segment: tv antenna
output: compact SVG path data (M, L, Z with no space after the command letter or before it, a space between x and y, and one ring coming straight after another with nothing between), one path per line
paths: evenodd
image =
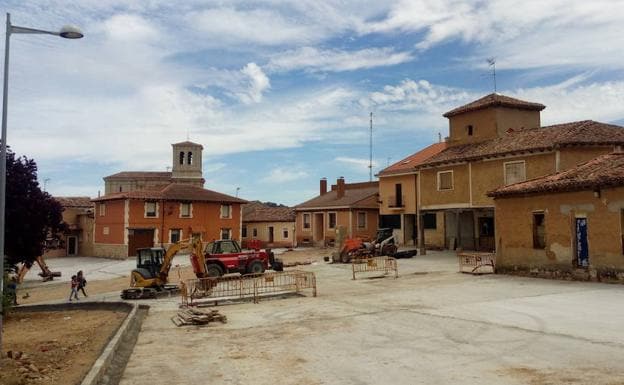
M369 153L369 181L372 182L373 178L373 174L372 167L373 169L372 161L373 141L373 112L370 112L370 132Z
M496 59L495 57L491 57L486 59L489 66L492 67L492 73L491 73L493 80L494 93L498 92L497 91L496 76Z

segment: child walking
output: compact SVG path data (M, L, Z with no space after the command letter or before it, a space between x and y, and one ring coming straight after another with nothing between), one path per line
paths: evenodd
M85 291L85 287L87 283L86 278L85 278L82 270L81 270L77 272L77 279L78 283L77 292L79 291L83 291L82 292L85 297L87 297L87 295Z
M69 298L70 303L72 300L72 296L77 300L79 300L78 295L78 285L79 283L76 275L73 275L71 278L71 290Z

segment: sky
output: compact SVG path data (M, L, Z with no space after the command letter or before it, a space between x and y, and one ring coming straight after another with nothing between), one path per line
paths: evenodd
M102 177L121 171L166 171L172 161L171 144L189 139L204 145L203 166L206 188L241 197L295 205L318 195L319 178L325 177L331 182L343 175L349 183L369 180L369 113L373 113L373 173L448 135L448 122L442 113L495 91L492 70L486 59L495 58L497 92L546 105L541 117L543 125L587 119L624 125L624 0L474 1L440 0L384 1L380 2L341 0L254 1L88 0L2 0L0 11L10 12L13 25L52 30L70 23L81 27L86 37L72 41L48 35L15 34L11 36L8 130L8 144L16 154L35 159L39 167L38 179L48 192L56 196L96 195L104 190Z

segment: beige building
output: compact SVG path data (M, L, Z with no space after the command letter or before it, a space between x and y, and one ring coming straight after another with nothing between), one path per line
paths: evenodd
M300 246L311 245L320 246L333 245L336 239L337 231L340 227L344 227L347 237L369 240L374 239L379 223L379 206L378 202L379 192L378 182L348 183L341 176L328 192L326 179L320 179L320 195L296 206L296 244Z
M94 205L89 197L54 197L63 207L62 217L64 222L68 225L68 232L62 236L60 247L47 250L42 257L89 256L93 256L93 232L94 220L93 211Z
M163 172L153 171L124 171L108 176L104 177L105 187L105 194L151 189L162 188L171 183L189 184L194 186L203 187L205 182L202 172L202 157L203 145L188 141L172 144L172 171Z
M497 270L501 272L517 272L547 277L569 277L600 280L624 280L624 153L619 152L601 156L565 171L499 188L488 194L494 198L496 211L497 251Z
M611 152L618 146L624 144L624 131L623 127L588 120L547 126L540 125L540 112L546 106L497 94L490 94L469 104L456 108L443 115L449 119L449 136L444 149L421 161L403 173L414 177L405 183L416 184L416 196L418 239L428 246L493 251L496 245L494 200L486 194L499 187L566 170L577 164ZM380 173L380 190L385 194L395 188L396 179L381 177L386 170ZM393 201L382 196L384 213L391 209L387 204ZM433 228L434 217L436 230L426 233L425 228Z
M242 239L243 247L250 247L254 241L259 242L259 247L286 247L290 248L295 246L295 210L289 207L279 206L271 206L255 201L243 205L242 232Z

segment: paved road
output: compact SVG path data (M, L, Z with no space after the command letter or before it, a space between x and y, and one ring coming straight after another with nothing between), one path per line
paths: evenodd
M351 280L349 266L317 264L305 268L318 274L319 297L299 297L223 306L218 309L228 316L229 324L198 328L176 328L170 320L178 305L176 298L151 301L152 306L122 380L121 385L138 384L315 384L602 384L624 383L624 373L620 358L624 356L624 286L498 276L473 276L456 273L455 257L446 253L431 253L425 256L399 261L401 278Z

